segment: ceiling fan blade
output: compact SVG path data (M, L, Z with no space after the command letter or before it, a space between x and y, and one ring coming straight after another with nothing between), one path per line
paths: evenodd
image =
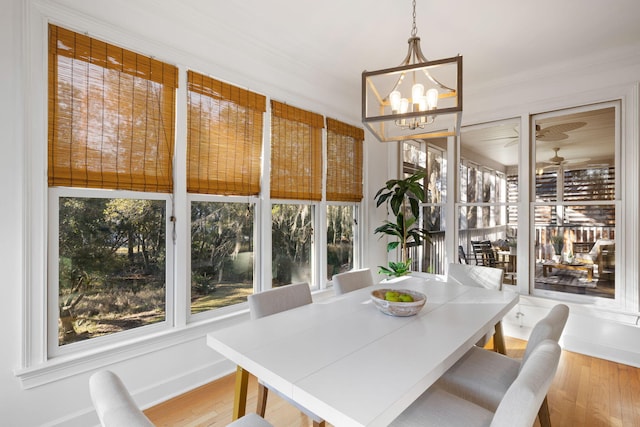
M549 126L540 130L540 132L547 134L552 134L565 133L582 127L586 125L586 122L569 122L571 123L566 123L554 125Z
M592 159L589 158L579 158L575 159L571 159L563 161L563 164L574 164L585 163Z
M564 140L569 138L570 137L566 134L562 133L549 133L551 134L547 134L537 135L536 138L538 141L549 142Z

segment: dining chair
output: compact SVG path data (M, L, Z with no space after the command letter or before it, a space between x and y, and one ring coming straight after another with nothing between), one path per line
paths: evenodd
M363 269L353 270L333 275L332 279L334 290L336 295L340 295L359 289L373 285L374 283L372 274L370 268L365 268Z
M580 263L597 265L597 273L599 277L603 272L606 266L607 267L611 257L605 256L610 252L615 251L615 240L607 239L598 239L587 253L574 253L575 261Z
M154 425L137 406L133 398L118 375L108 370L102 370L92 374L89 380L90 395L102 427L153 427ZM271 424L255 413L250 413L226 426L229 427L273 427Z
M499 261L497 258L491 243L489 240L485 240L481 241L470 241L473 250L474 258L476 265L486 266L490 267L506 269L509 263L503 261Z
M462 245L459 245L458 248L458 262L461 264L469 264L466 254Z
M490 410L436 386L429 388L397 418L390 425L396 427L418 426L425 427L530 427L534 424L537 412L550 387L558 367L561 351L559 344L552 340L545 340L535 348L517 376L503 395L496 409Z
M251 319L257 319L312 303L312 297L308 283L299 283L282 286L258 293L249 295L248 300ZM257 413L264 418L266 408L269 386L258 378L258 388ZM285 400L297 408L312 420L314 427L325 427L325 422L320 417L283 395L274 390L278 394Z
M446 391L473 402L491 411L495 411L509 387L517 377L519 372L538 345L545 340L551 340L557 342L562 334L569 315L569 308L563 304L558 304L551 309L549 313L534 326L529 337L522 360L515 359L493 352L487 351L478 347L473 347L436 382L437 386ZM547 427L551 426L547 400L545 396L538 412L541 427Z
M502 290L504 274L504 270L497 268L474 265L451 263L449 266L447 276L449 280L466 286L481 287L498 291ZM493 330L488 333L475 344L483 348L493 336L494 339L494 350L506 355L506 348L502 331L502 325L500 321L494 326Z

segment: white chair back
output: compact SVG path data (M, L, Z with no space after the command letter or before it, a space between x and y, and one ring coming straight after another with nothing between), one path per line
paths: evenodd
M257 319L304 305L312 303L312 298L310 289L307 283L301 283L287 285L247 296L250 310L250 315L252 319Z
M531 427L534 423L541 405L550 387L556 372L561 354L561 350L557 342L550 340L545 340L534 349L515 380L504 395L496 411L490 426L495 427Z
M91 376L89 381L90 395L102 427L154 427L154 425L137 406L128 390L120 378L114 373L108 370L103 370L95 373ZM227 427L274 427L256 413L250 413L227 425Z
M461 264L455 263L450 263L448 270L448 279L466 286L470 286L481 287L489 289L502 290L502 286L504 273L503 269L474 265Z
M333 275L332 279L334 290L336 295L340 295L366 287L374 285L372 274L370 268L364 268L366 269L353 270Z
M107 370L103 370L95 373L90 377L89 384L91 398L95 409L98 415L102 427L119 427L123 426L138 427L154 427L151 422L138 407L134 401L131 395L121 380L115 373Z
M569 313L569 307L563 304L556 304L544 318L537 322L532 331L528 340L523 357L521 367L522 368L531 354L540 343L546 340L550 340L558 342L561 336L567 321Z

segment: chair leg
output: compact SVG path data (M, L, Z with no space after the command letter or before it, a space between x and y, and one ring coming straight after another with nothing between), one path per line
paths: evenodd
M540 408L538 413L538 417L540 424L541 427L551 427L550 415L549 410L548 403L546 395L545 397Z
M268 393L268 388L264 384L260 383L258 385L257 406L256 410L257 414L263 417L265 416L266 408Z

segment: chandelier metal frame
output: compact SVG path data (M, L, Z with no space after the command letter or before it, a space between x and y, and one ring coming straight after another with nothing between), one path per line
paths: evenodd
M413 0L413 23L407 55L399 66L375 71L363 71L362 76L362 120L365 126L382 142L445 137L459 135L462 112L462 56L430 61L424 55L420 47L420 39L417 35L415 4ZM411 79L409 84L404 82Z

